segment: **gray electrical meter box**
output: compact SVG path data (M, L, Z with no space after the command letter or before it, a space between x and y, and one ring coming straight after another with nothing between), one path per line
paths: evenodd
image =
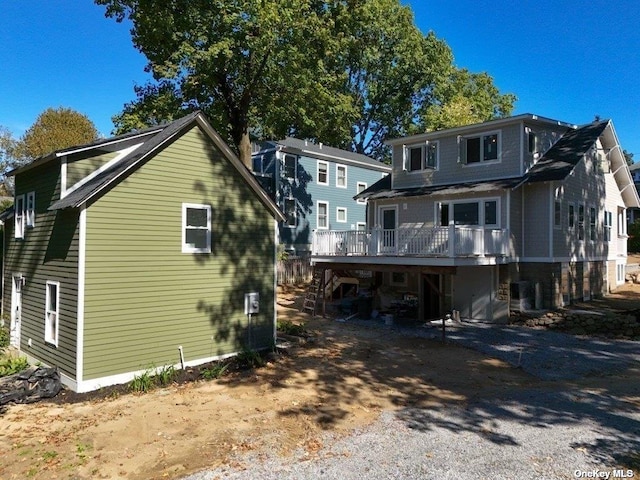
M255 292L250 293L246 293L244 299L245 297L245 314L255 314L259 313L259 293Z

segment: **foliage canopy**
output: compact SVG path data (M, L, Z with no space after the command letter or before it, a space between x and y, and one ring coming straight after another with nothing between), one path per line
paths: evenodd
M236 149L244 163L250 165L250 137L261 140L294 136L318 141L381 158L385 156L384 138L403 135L435 125L486 117L488 112L496 116L510 114L515 96L500 95L488 74L475 75L455 68L450 47L432 33L424 34L415 26L412 10L394 0L95 0L106 8L106 15L119 21L130 20L133 45L148 58L147 70L153 74L154 81L135 88L136 98L114 117L115 134L171 120L196 109L203 110L214 126ZM463 116L448 112L463 103L468 114ZM454 79L456 87L446 87Z

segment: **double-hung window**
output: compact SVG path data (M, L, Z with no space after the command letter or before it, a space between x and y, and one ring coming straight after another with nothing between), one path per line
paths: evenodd
M585 236L585 209L584 205L578 205L578 240L584 240Z
M609 242L611 241L612 218L612 212L610 211L605 211L604 214L604 241Z
M436 169L438 164L438 157L439 145L437 141L429 141L422 144L407 146L405 152L405 169L409 171L416 171L428 169Z
M575 208L574 204L569 204L568 207L568 228L570 229L574 229L575 225Z
M459 137L460 159L463 164L476 164L484 162L500 161L501 136L499 132L493 132L475 136Z
M329 168L327 162L322 161L318 161L317 166L317 183L323 185L329 185L328 174Z
M284 159L283 172L285 178L294 179L296 178L297 170L297 158L295 155L285 154Z
M26 226L31 228L35 227L35 210L36 212L35 203L35 192L31 192L27 193L26 198L26 213L25 218L26 222Z
M328 202L318 201L317 204L317 229L329 229L329 221L328 217L329 207Z
M346 223L347 221L347 208L343 207L337 207L336 212L336 221L339 223Z
M45 342L58 346L59 328L59 294L60 286L59 282L49 281L46 282L45 303Z
M344 165L336 165L336 186L340 188L347 188L347 167Z
M182 253L211 253L211 206L209 205L182 203Z
M20 195L15 197L14 220L14 237L20 239L24 238L25 226L25 199L24 195Z
M562 205L560 200L555 200L554 205L554 228L559 229L561 228L562 224Z
M589 238L592 242L596 240L597 218L596 210L594 207L590 207L589 212L589 219L590 225L589 234Z
M367 186L367 184L363 182L357 182L357 192L355 193L359 194L365 190L366 190ZM366 204L366 199L360 199L360 197L357 201L358 204Z
M296 227L297 223L297 217L296 200L293 198L289 198L284 200L284 212L286 219L286 225L290 227Z

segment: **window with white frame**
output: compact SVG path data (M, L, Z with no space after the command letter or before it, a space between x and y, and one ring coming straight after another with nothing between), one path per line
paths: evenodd
M405 170L410 171L416 171L428 169L436 169L438 164L439 146L439 141L428 141L424 143L405 147Z
M14 212L14 237L20 239L24 238L25 224L25 200L24 195L16 196L14 204L15 205Z
M560 229L562 225L562 205L560 200L555 200L554 205L554 226L556 229Z
M45 342L58 346L59 328L59 294L60 286L59 282L49 281L46 282L45 305Z
M472 226L476 225L488 227L499 228L500 222L500 211L498 199L484 199L486 200L468 201L461 201L442 203L436 204L437 211L435 217L440 219L440 226L447 226L451 220L456 225Z
M538 153L539 147L539 142L538 135L533 131L529 128L527 128L528 140L528 152L532 154Z
M317 204L317 229L329 229L329 220L328 216L329 208L328 202L318 201Z
M367 183L361 182L357 182L357 194L359 194L365 190L366 190L367 186ZM366 199L358 199L357 202L359 204L366 204Z
M336 165L336 186L340 188L347 188L347 167L344 165Z
M597 217L596 210L594 207L590 207L589 212L589 222L590 226L589 233L589 237L591 241L595 241L596 239L597 223Z
M618 208L618 225L617 229L619 237L623 237L627 235L627 225L625 213L625 209L623 208Z
M182 253L211 253L211 205L184 203L182 205Z
M568 207L568 228L572 230L575 226L575 220L576 222L575 213L575 205L573 204L569 204Z
M361 231L365 231L366 229L366 222L357 222L356 225L356 230Z
M604 240L605 242L609 242L611 241L612 219L612 212L610 211L605 211L604 214Z
M340 223L346 223L347 221L347 208L343 207L337 207L336 212L336 221Z
M500 161L501 136L499 132L492 132L476 136L459 137L460 159L463 164L476 164L484 162Z
M31 192L27 193L26 198L26 226L31 228L35 227L35 213L36 209L35 205L35 192Z
M283 162L283 173L285 178L294 179L297 177L297 156L289 154L285 154Z
M585 232L585 209L584 205L578 205L578 240L584 240Z
M285 225L289 227L297 227L297 215L296 200L292 198L284 199L284 213L286 218Z
M329 185L328 172L329 168L327 162L321 161L317 161L317 183L323 185Z

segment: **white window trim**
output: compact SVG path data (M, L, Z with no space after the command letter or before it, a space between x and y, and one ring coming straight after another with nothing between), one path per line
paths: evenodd
M284 199L283 207L283 211L287 216L286 203L288 201L294 201L294 210L293 214L295 221L294 225L290 225L286 219L283 223L284 228L289 228L293 229L297 228L298 223L297 220L298 220L297 215L297 205L295 199L296 198L290 197Z
M476 225L467 225L473 227L480 227L492 229L500 229L501 227L502 214L501 207L501 197L482 197L484 198L461 199L450 201L435 202L434 207L434 217L436 221L436 225L440 221L441 215L441 206L445 204L449 206L449 221L451 222L455 204L476 203L478 204L479 214L478 219L480 224ZM486 224L484 203L496 201L496 224ZM466 225L458 225L462 227Z
M336 164L336 187L338 188L342 188L346 189L348 185L347 172L347 166L342 164ZM338 172L340 168L344 168L344 185L340 185L339 182L339 177Z
M604 213L603 227L604 231L604 242L612 242L612 221L613 219L612 212L608 210L605 210Z
M212 214L210 205L186 203L182 203L182 253L211 253L211 240L212 236L211 225L211 218ZM187 208L198 209L205 209L207 212L207 248L196 248L186 243L187 215ZM202 227L191 227L200 229Z
M282 167L283 177L289 179L295 180L297 177L298 158L296 155L290 154L284 154L282 158ZM289 176L286 175L286 161L287 157L292 157L294 160L294 172L293 177Z
M59 323L60 301L60 283L56 281L46 281L45 304L45 334L44 338L45 342L53 345L57 347L58 345L60 321ZM56 285L56 297L55 301L56 311L49 310L50 300L50 285ZM53 337L49 335L53 321L55 325L55 336ZM52 314L55 314L55 320L51 319Z
M339 223L347 223L347 208L345 207L336 207L336 222ZM343 211L344 211L344 220L340 220L340 212Z
M317 163L317 184L320 185L329 185L329 163L325 161L318 160ZM323 165L326 169L326 181L321 183L320 178L320 166Z
M35 197L35 192L33 191L27 193L26 197L25 206L26 209L25 224L26 227L31 228L35 227L35 214L36 210Z
M24 194L15 197L15 201L14 203L15 207L14 212L14 238L19 239L23 239L25 234L25 225L26 221L25 216L25 198Z
M362 185L364 187L362 191L366 190L367 188L367 183L365 182L357 182L356 189L356 194L358 194L360 193L359 189ZM358 199L356 202L359 204L365 204L367 203L366 199Z
M562 201L558 198L556 198L553 203L553 226L555 230L558 230L562 228ZM556 223L556 205L559 205L560 213L558 221Z
M329 202L323 201L317 201L316 216L316 225L317 229L322 230L328 230L329 228L330 223L329 214ZM326 215L326 226L320 226L320 222L319 220L320 216L319 214L320 208L320 204L325 205Z
M492 131L482 132L477 134L461 136L460 138L465 142L465 158L462 159L463 167L474 167L480 165L485 165L501 163L502 159L502 147L501 130ZM484 146L484 137L496 134L497 136L497 158L494 160L483 160ZM466 145L467 140L473 139L480 138L480 160L477 162L469 163L467 162L468 154L468 149Z
M438 170L439 166L440 146L439 141L435 140L433 141L426 141L422 143L410 144L404 145L403 152L403 168L407 173L412 174L423 172L426 170ZM416 148L421 149L421 169L410 170L410 150L415 149ZM427 165L428 153L428 148L431 144L436 146L436 157L434 166Z
M357 222L356 225L356 230L361 231L366 231L366 222ZM361 227L363 228L360 228Z

